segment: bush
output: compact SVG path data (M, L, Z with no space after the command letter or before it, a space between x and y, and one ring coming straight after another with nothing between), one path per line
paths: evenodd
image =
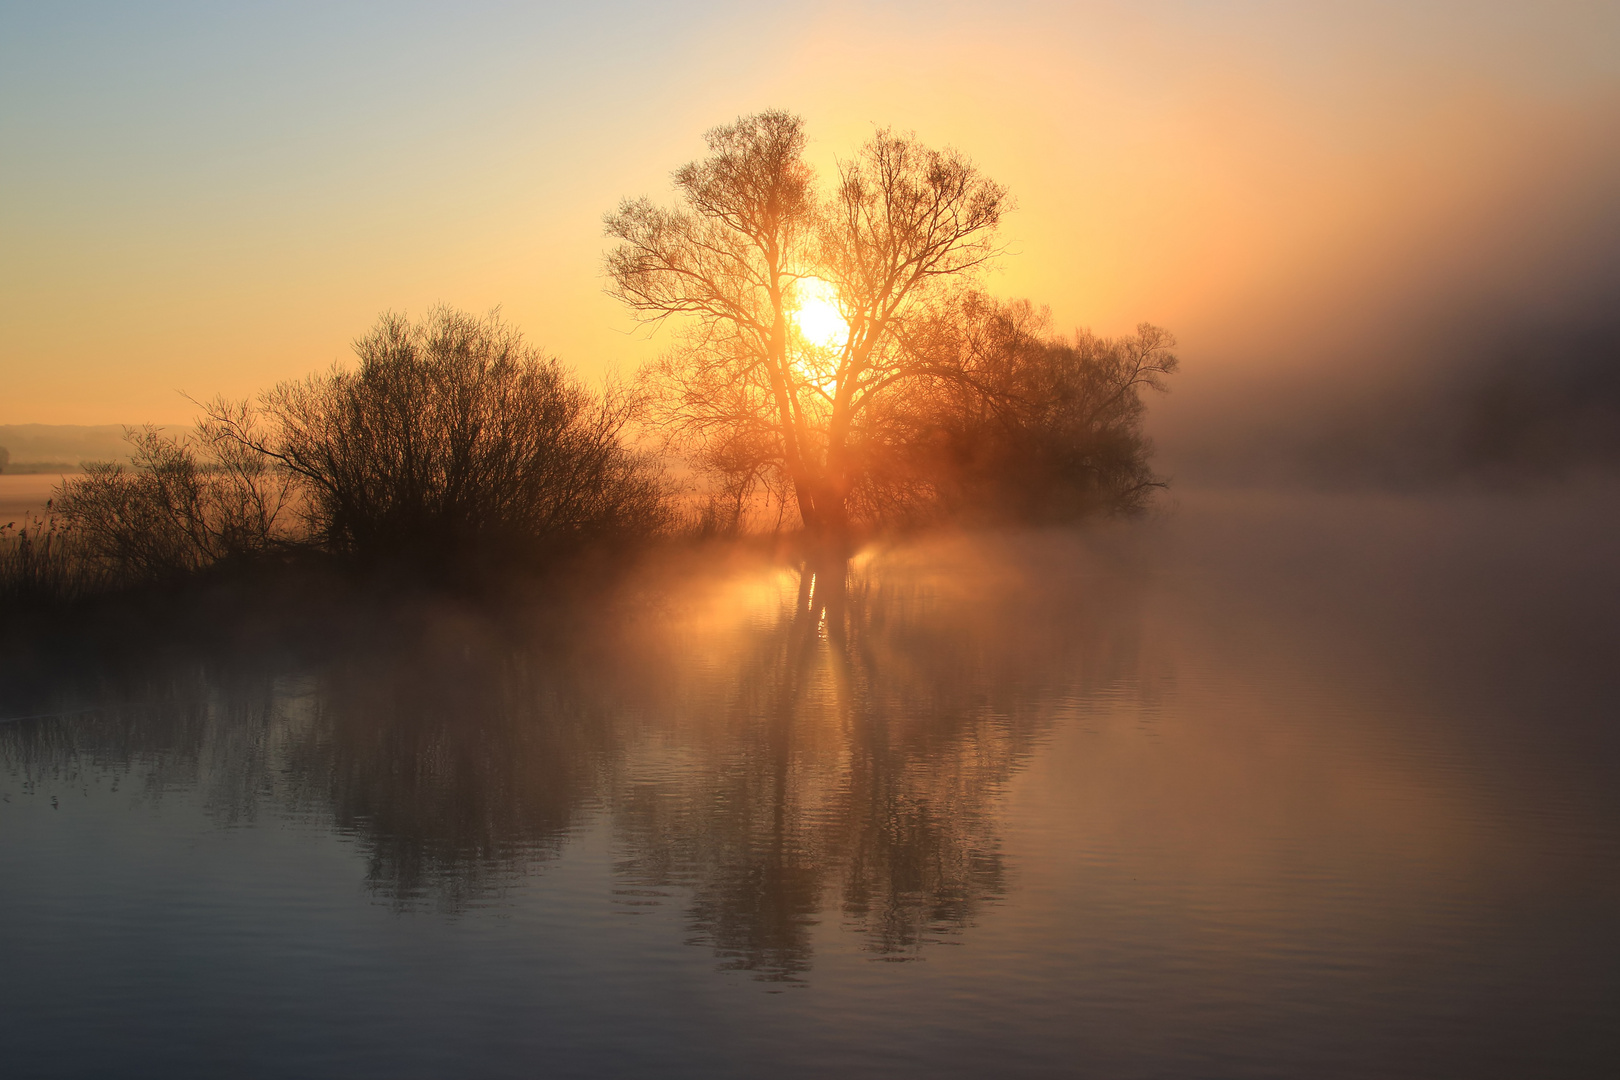
M120 579L147 580L183 576L224 560L252 557L296 539L291 505L295 496L292 478L261 455L230 436L232 428L213 418L204 421L190 438L171 438L150 426L125 432L133 450L129 464L90 463L84 476L66 481L53 505L76 536L82 554L107 564ZM222 404L214 408L220 417L241 422L241 411Z
M960 297L917 331L911 343L925 376L916 381L915 390L869 418L865 430L866 484L855 493L867 518L942 518L965 521L1063 522L1092 514L1138 512L1165 483L1151 471L1151 444L1142 431L1143 389L1164 390L1164 377L1177 370L1173 338L1164 330L1143 323L1134 336L1106 340L1083 330L1069 340L1050 334L1046 315L1025 302L1003 304L977 293Z
M482 319L441 306L417 324L392 313L355 344L359 370L341 370L278 386L262 396L256 410L211 408L210 422L298 478L305 494L304 511L311 536L324 546L370 564L403 562L447 568L469 558L529 561L587 544L645 536L660 529L668 518L663 479L648 457L628 449L621 436L637 410L634 398L613 389L595 397L493 314Z

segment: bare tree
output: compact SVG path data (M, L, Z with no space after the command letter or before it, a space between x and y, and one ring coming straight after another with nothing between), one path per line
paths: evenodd
M606 219L607 234L621 242L606 258L612 293L651 323L691 315L682 347L664 358L655 373L670 428L697 445L699 461L729 479L733 497L777 474L807 529L837 543L848 530L848 496L857 476L862 417L872 399L894 391L923 369L904 345L905 327L946 282L969 275L995 254L992 234L1007 204L1006 194L958 154L927 149L910 137L881 130L853 159L841 164L838 191L829 201L816 198L811 170L803 161L803 121L784 112L766 112L708 132L709 157L674 173L680 208L664 210L644 199L626 202ZM835 297L843 332L831 340L807 336L798 318L819 281Z
M370 561L408 561L452 571L468 560L532 561L583 543L639 538L660 529L666 517L661 473L620 439L637 406L634 397L613 387L594 395L493 313L482 318L441 306L417 322L389 313L355 347L360 366L284 383L261 395L256 409L217 403L208 410L211 431L299 480L311 534L326 547Z
M940 295L995 256L994 231L1010 204L1005 189L989 180L959 153L926 149L911 138L880 130L851 161L841 163L839 189L822 228L819 269L835 285L849 333L834 359L827 412L827 451L825 480L831 501L844 513L859 470L852 441L869 434L872 406L885 395L916 391L919 380L960 377L960 368L941 366L906 340L919 316L930 316Z
M295 539L292 510L297 499L293 478L228 434L228 424L243 422L250 410L220 399L191 436L169 436L153 426L125 429L132 450L129 463L90 462L83 476L66 479L52 502L85 553L113 567L124 580L185 576L224 560L259 557Z
M915 392L882 401L871 420L861 497L885 501L892 513L972 519L1058 522L1098 512L1137 512L1166 482L1151 471L1151 443L1143 432L1146 392L1165 392L1168 378L1178 369L1174 338L1164 329L1142 322L1133 335L1105 339L1083 329L1069 338L1051 333L1049 313L1024 301L1002 303L980 293L961 293L908 333L908 350L919 358Z
M680 364L666 364L668 420L710 444L716 460L742 452L773 457L793 486L800 513L809 528L819 525L809 419L803 405L803 374L793 363L791 292L814 238L816 219L811 169L801 160L805 143L801 119L772 110L708 132L709 157L678 169L673 179L683 205L678 209L659 208L646 199L625 202L605 219L607 234L621 242L606 258L613 293L649 322L661 322L675 315L693 316L696 324Z

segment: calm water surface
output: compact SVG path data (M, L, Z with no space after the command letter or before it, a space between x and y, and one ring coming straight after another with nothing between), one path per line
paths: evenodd
M297 640L207 631L188 644L151 643L9 673L1 689L0 854L0 1071L9 1076L815 1076L832 1075L1197 1077L1611 1076L1620 1057L1620 701L1616 491L1411 500L1194 492L1159 519L1086 531L941 539L862 554L843 572L743 559L651 565L594 609L494 618L438 603Z

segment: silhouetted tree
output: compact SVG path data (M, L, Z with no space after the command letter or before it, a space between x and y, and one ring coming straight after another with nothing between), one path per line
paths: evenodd
M1135 336L1111 340L1084 333L1059 341L1029 304L997 304L968 287L977 271L997 254L994 231L1010 203L1006 192L956 152L929 149L910 137L883 129L840 166L833 192L819 196L803 160L803 122L784 112L767 112L709 132L710 156L675 172L680 207L668 210L639 199L607 216L607 234L621 242L606 258L613 293L649 322L689 316L683 341L647 373L671 441L722 483L705 511L705 528L732 526L760 488L781 507L791 501L806 529L839 548L855 518L869 522L936 516L1049 521L1142 507L1161 481L1149 470L1150 445L1141 432L1142 388L1160 389L1176 365L1169 333L1144 323ZM806 332L806 305L837 304L833 336Z
M232 437L227 423L241 422L245 407L220 403L214 408L218 418L205 421L188 437L170 437L151 425L125 430L132 452L128 463L90 463L84 476L64 482L53 505L86 553L111 565L122 579L162 578L190 573L228 558L256 555L296 537L294 477L272 467L274 463Z
M693 447L700 463L724 477L739 502L757 482L792 498L805 528L836 540L844 535L864 412L875 399L898 391L915 372L914 356L902 346L905 329L942 285L969 274L994 254L990 238L1007 204L1006 193L955 152L930 150L908 137L881 130L852 160L841 164L839 189L825 204L817 199L804 152L802 120L774 110L708 132L710 156L675 172L679 209L658 208L645 199L626 202L606 219L608 235L621 242L606 258L613 293L650 322L684 314L696 320L683 346L654 371L666 424ZM834 291L845 328L841 341L812 341L794 318L818 280Z
M879 131L851 161L840 163L840 183L824 223L818 270L834 284L849 336L830 358L826 485L842 528L851 491L863 479L862 446L871 439L872 413L887 400L917 395L940 376L934 358L908 346L918 322L930 318L943 291L955 286L994 255L993 232L1009 203L1005 189L983 177L967 160L953 151L936 151L888 131Z
M954 297L929 319L915 324L904 345L915 358L911 393L888 398L868 414L856 502L873 518L929 518L1060 522L1092 513L1137 511L1163 482L1150 469L1151 444L1142 432L1143 390L1165 390L1165 378L1178 368L1171 335L1145 322L1130 336L1107 340L1084 330L1067 339L1051 334L1048 315L1024 301L1004 303L971 291Z
M643 536L659 529L668 518L661 475L646 456L632 451L620 436L637 409L633 397L615 389L593 396L494 314L482 319L441 306L417 324L391 313L354 346L360 366L281 385L263 395L256 410L234 412L216 403L209 420L301 480L312 531L326 547L373 562L402 560L449 568L468 556L526 560L582 544Z
M614 295L652 322L689 314L699 325L680 363L665 367L674 391L665 400L665 420L700 442L706 463L737 472L747 463L770 461L793 487L798 507L807 527L817 523L808 421L803 409L803 373L795 364L791 307L793 286L804 269L816 226L811 170L802 160L805 139L799 118L772 110L708 132L709 158L678 169L673 178L683 205L677 209L659 208L646 199L625 202L605 220L608 235L622 242L606 258Z

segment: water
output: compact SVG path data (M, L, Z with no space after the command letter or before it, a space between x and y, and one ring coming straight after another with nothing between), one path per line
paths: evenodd
M22 524L31 516L41 516L60 485L72 477L59 473L0 473L0 527L10 524Z
M519 619L427 602L294 638L219 621L182 640L113 634L126 645L9 672L4 715L49 714L0 724L0 1037L7 1076L553 1076L1092 1075L1118 1077L1608 1076L1620 1051L1620 754L1615 490L1601 486L1538 496L1374 497L1191 493L1160 519L1082 532L954 537L862 554L840 584L754 558L659 561L588 611L539 607Z

